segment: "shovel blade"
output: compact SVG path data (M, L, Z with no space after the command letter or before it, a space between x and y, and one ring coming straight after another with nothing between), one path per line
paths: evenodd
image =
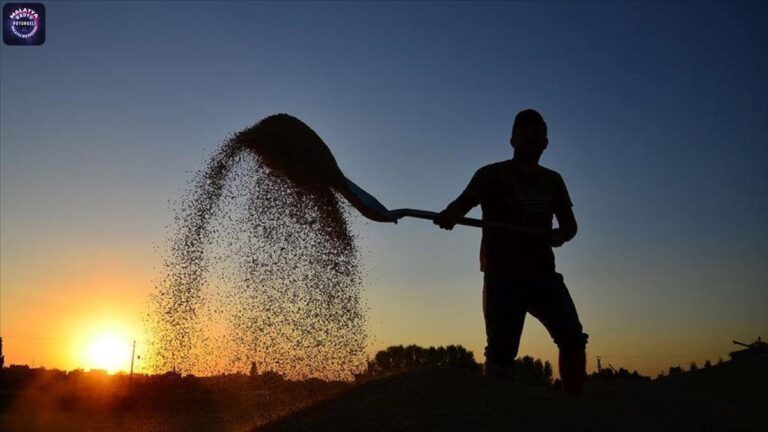
M365 217L376 222L392 222L396 223L397 219L389 215L389 210L373 196L364 190L349 179L345 178L347 186L338 192L356 209Z

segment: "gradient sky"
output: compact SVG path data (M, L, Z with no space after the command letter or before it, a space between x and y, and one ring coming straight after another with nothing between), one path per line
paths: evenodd
M47 42L42 46L0 48L0 324L8 362L67 368L83 366L83 345L104 329L142 340L140 319L159 268L159 252L172 214L168 201L179 196L191 174L227 135L275 112L288 112L307 122L330 146L344 172L388 206L440 210L459 193L478 166L512 157L507 141L515 113L526 108L537 108L549 123L550 143L541 164L561 172L569 188L580 229L577 238L556 252L558 270L564 274L589 338L590 369L599 354L609 363L654 375L672 365L727 357L733 338L745 341L768 334L768 60L768 5L764 3L425 3L47 2ZM479 230L465 227L447 233L424 221L406 220L397 225L361 224L373 350L397 343L464 344L482 358L481 274L478 270ZM520 352L554 361L557 350L540 323L529 316Z

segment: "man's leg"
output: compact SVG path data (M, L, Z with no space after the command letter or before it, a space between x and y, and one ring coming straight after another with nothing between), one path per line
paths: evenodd
M565 285L561 274L555 273L552 278L545 281L535 295L529 312L543 323L559 348L559 370L564 389L569 393L580 394L583 390L586 374L586 353L585 349L588 337L583 331L574 303Z
M515 358L517 355L526 312L526 297L523 292L514 290L516 287L502 276L490 273L486 273L484 277L483 298L483 307L487 340L487 345L485 349L486 364L486 375L493 376L511 377Z

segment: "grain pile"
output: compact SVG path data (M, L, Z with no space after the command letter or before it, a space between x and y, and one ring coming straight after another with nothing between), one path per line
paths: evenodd
M358 251L348 222L349 214L332 189L340 174L332 155L314 132L297 119L276 114L229 138L212 156L205 167L191 180L189 189L175 206L176 216L163 254L164 267L153 294L148 322L151 339L149 361L155 371L175 370L181 373L209 374L237 370L245 372L253 361L259 371L273 370L294 379L311 376L329 379L347 378L364 366L366 331Z

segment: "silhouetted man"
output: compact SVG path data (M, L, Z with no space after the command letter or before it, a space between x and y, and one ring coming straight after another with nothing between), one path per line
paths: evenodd
M479 169L461 195L439 214L435 221L440 227L449 230L473 207L481 205L484 221L497 222L552 233L547 236L540 236L491 227L484 227L480 252L480 268L484 273L483 306L487 339L484 373L491 377L511 377L514 360L517 355L526 312L530 313L543 323L559 348L559 371L565 390L576 395L582 391L585 377L585 348L588 336L584 333L573 302L560 273L556 272L552 247L558 247L575 237L577 226L566 186L560 174L537 164L548 143L546 123L537 111L529 109L519 112L515 118L510 142L515 151L513 159L488 165ZM557 219L559 228L552 230L553 214Z

